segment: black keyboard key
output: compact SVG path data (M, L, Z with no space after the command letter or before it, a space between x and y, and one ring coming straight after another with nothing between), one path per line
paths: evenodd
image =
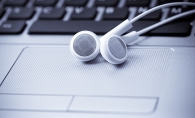
M2 25L1 23L0 30L0 34L18 34L22 33L23 29L24 30L26 23L25 25L25 21L5 21Z
M0 19L4 14L5 12L3 8L0 8Z
M46 7L46 9L45 7L39 17L41 19L49 19L47 20L52 19L59 19L63 18L63 17L65 13L65 9L64 8L60 8Z
M96 14L96 8L85 8L81 7L79 8L75 8L75 9L71 17L71 19L76 20L83 20L90 19L94 19Z
M27 2L27 0L6 0L5 4L3 5L8 6L24 6Z
M98 6L116 6L118 2L118 0L96 0L95 5Z
M189 36L191 32L191 28L190 21L175 21L164 25L160 27L155 29L156 30L152 30L151 32L149 32L150 35L161 36Z
M151 13L141 18L140 20L159 20L161 18L161 14L162 14L161 10L157 10L157 11ZM134 16L136 16L148 10L148 7L139 7L137 10L136 15Z
M11 19L29 19L33 16L34 12L34 8L22 8L16 7L18 8L14 8L10 14L8 18Z
M181 13L184 12L194 9L195 9L195 8L189 7L184 8L180 7L172 7L169 12L168 15L168 17L172 17L173 16ZM190 15L188 15L184 17L178 19L181 20L193 20L194 18L194 14Z
M65 2L65 6L85 6L88 0L66 0Z
M150 2L150 0L127 0L126 3L128 6L148 6Z
M159 21L153 20L139 20L137 21L132 24L133 25L133 29L132 27L128 32L133 31L139 31L145 28L154 24L158 22Z
M34 5L37 6L54 6L57 2L57 0L35 0Z
M157 4L158 2L158 5L169 3L174 2L183 2L183 0L158 0Z
M127 8L117 8L110 7L106 8L106 9L103 15L103 20L124 20L128 17L128 13L129 13Z
M189 36L191 31L191 26L189 21L173 21L173 22L166 24L144 34L142 35L151 36ZM137 31L141 30L158 22L159 21L143 20L141 21L135 21L137 22L133 23L133 28L129 31Z
M122 22L118 21L102 21L98 22L94 21L36 21L31 27L29 31L30 34L74 34L80 31L84 30L88 30L93 32L97 34L104 34L109 31L116 26Z

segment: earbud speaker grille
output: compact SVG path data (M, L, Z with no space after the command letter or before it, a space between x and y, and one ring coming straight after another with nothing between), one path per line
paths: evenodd
M122 40L117 37L111 37L109 40L108 45L109 49L113 56L119 59L121 59L125 57L126 53L126 45L121 41Z
M90 55L95 51L96 47L96 42L94 38L88 34L82 34L80 35L74 40L73 47L76 53L81 56L88 56Z

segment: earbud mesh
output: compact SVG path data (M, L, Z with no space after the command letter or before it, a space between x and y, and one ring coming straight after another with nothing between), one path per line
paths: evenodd
M125 57L126 53L126 47L124 43L117 37L111 37L109 40L108 45L109 49L113 56L119 59L121 59Z
M96 47L96 42L94 38L88 34L82 34L80 35L74 40L73 47L76 53L81 56L88 56L90 55L95 51Z

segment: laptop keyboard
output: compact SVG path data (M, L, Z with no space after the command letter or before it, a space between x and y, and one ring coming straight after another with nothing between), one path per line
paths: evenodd
M97 34L104 34L116 26L124 20L128 18L130 19L157 5L163 4L171 2L179 2L184 0L128 0L64 0L0 0L0 19L1 17L0 26L0 35L13 34L17 35L22 33L29 24L26 22L31 22L27 32L29 36L30 35L42 34L44 35L51 34L49 35L62 34L74 34L82 30L89 30L94 32ZM168 24L164 25L149 32L142 35L151 36L189 36L192 28L191 23L194 19L194 15L190 15ZM159 10L148 15L133 24L134 27L129 31L133 30L138 31L155 23L159 22L159 21L177 14L195 8L189 7L171 7L167 14L163 10ZM132 8L135 9L135 13L131 11Z

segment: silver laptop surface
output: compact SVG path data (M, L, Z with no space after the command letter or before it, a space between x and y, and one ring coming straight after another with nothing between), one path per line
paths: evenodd
M131 19L146 10L161 4L172 2L180 2L184 1L195 2L192 0L0 0L0 118L41 118L45 117L50 118L128 118L195 118L195 19L195 15L190 15L164 25L140 36L140 39L128 45L128 58L124 63L117 65L111 64L104 60L100 53L94 60L86 62L79 61L71 55L69 47L70 40L74 34L82 30L89 30L94 32L100 37L107 32L126 19ZM194 8L195 7L177 6L159 10L145 17L134 23L131 31L137 31L170 17Z

